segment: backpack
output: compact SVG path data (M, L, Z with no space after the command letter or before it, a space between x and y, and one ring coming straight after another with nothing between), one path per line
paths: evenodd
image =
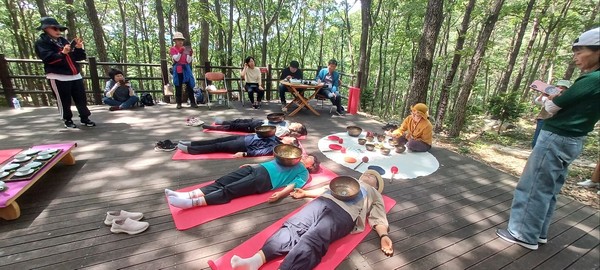
M202 89L197 87L198 88L194 88L194 92L195 98L197 104L205 104L204 94Z
M147 106L151 106L155 105L154 103L153 96L149 93L143 93L142 95L141 93L140 101L142 105Z

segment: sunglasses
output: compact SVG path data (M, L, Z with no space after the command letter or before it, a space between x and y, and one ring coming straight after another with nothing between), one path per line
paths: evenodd
M55 31L59 31L61 30L57 27L46 27Z

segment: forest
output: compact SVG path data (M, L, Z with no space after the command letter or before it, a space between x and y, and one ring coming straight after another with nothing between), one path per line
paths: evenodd
M241 67L245 56L254 56L258 66L284 67L292 60L298 60L303 68L313 69L325 65L331 57L339 60L338 71L357 76L355 80L345 80L342 84L358 86L361 90L361 111L386 119L401 119L415 102L423 102L429 105L431 117L436 132L445 132L452 137L458 136L475 116L489 114L510 121L533 110L531 103L533 94L528 86L534 79L554 83L560 79L576 79L579 73L572 60L571 43L585 30L599 26L597 17L600 4L599 0L427 0L402 1L398 0L305 0L293 1L273 0L227 1L139 0L75 1L71 0L31 1L3 0L0 6L0 30L4 37L0 41L0 52L10 59L36 59L32 45L40 33L36 28L40 17L51 16L70 29L65 34L68 39L83 37L88 57L93 56L100 62L137 63L158 63L167 57L173 32L180 31L191 43L198 67L207 61L220 66ZM16 65L11 72L22 74L41 74L23 65ZM127 73L131 76L150 71L132 67Z

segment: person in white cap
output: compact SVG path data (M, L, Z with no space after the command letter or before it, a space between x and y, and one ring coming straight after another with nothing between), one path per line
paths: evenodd
M540 132L543 125L544 120L552 116L551 114L547 112L543 106L544 102L548 100L548 94L543 93L534 100L534 104L542 105L542 108L536 118L536 129L532 141L532 149L535 145ZM560 92L567 90L571 86L571 82L568 80L560 80L556 83L556 87L562 91Z
M393 256L392 240L388 235L388 223L381 193L385 185L380 174L373 170L366 170L359 179L360 191L358 198L348 201L343 201L336 198L326 188L307 190L298 189L290 195L296 199L307 197L318 197L284 222L281 228L268 238L259 251L252 257L244 258L234 255L230 262L233 269L242 269L255 270L260 268L263 264L280 256L286 255L278 269L312 269L319 264L331 243L347 235L364 231L367 220L379 236L380 240L380 248L386 256Z
M545 109L554 116L545 120L537 142L528 159L515 190L507 229L499 229L495 232L503 240L520 245L531 250L536 250L539 244L548 243L548 230L554 213L557 197L566 179L569 165L580 155L587 134L591 131L600 118L600 28L595 28L584 33L574 41L572 47L575 63L582 71L582 75L576 79L568 91L556 96L549 96L549 101L545 102Z
M192 56L193 52L189 46L184 46L185 38L181 32L175 32L173 35L174 46L170 48L170 54L174 63L172 71L173 79L173 83L175 87L175 97L177 105L177 109L181 109L183 91L185 91L190 102L190 106L193 108L199 107L197 106L194 94L195 80L192 73L191 64L193 60Z

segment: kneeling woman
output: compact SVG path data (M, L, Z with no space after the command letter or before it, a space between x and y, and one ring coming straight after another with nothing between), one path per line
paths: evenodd
M397 139L400 145L405 145L410 151L417 152L425 152L431 150L433 131L432 123L428 119L428 106L422 103L418 103L411 107L411 115L405 118L400 127L389 134L394 138Z
M187 192L178 192L167 189L164 190L170 204L176 207L185 209L193 207L208 205L224 204L230 202L232 199L245 196L264 193L281 187L285 187L283 190L273 193L267 202L274 202L286 196L296 188L302 187L308 180L309 172L312 173L319 171L319 162L317 158L308 154L302 158L301 162L293 166L288 167L279 165L275 160L270 161L259 164L253 164L244 165L235 171L217 179L214 183L204 187Z

